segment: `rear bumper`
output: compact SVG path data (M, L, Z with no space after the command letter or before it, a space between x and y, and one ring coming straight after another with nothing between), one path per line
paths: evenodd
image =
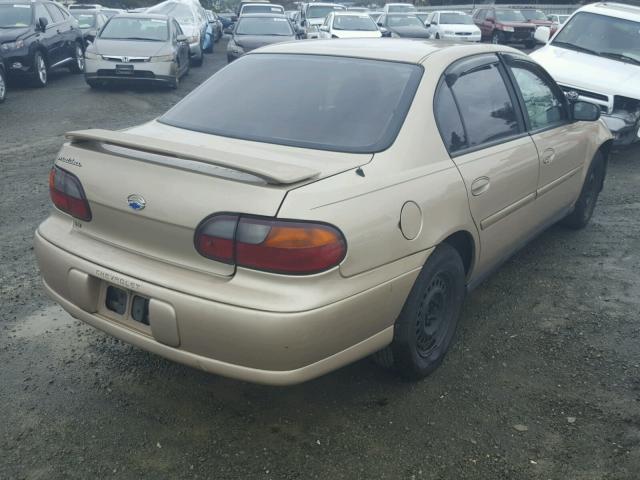
M295 384L317 377L368 355L388 345L393 337L393 324L419 272L419 267L359 293L321 307L299 312L270 312L240 307L189 295L119 273L79 257L53 244L36 232L34 244L46 291L49 296L73 316L124 341L172 360L213 373L252 382L276 385ZM104 291L107 285L121 286L130 292L150 299L149 326L133 321L127 313L121 317L104 307Z

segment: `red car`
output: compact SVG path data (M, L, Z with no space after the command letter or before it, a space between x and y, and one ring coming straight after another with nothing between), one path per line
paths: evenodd
M482 40L489 40L495 44L522 44L529 49L535 47L535 41L534 36L537 26L527 21L520 10L511 8L496 8L491 6L480 8L475 11L473 17L475 23L481 31L481 36Z
M546 14L540 10L534 9L520 9L520 11L525 18L529 23L533 23L537 27L542 26L549 27L551 31L551 38L556 32L559 25L553 22L554 21L549 20Z

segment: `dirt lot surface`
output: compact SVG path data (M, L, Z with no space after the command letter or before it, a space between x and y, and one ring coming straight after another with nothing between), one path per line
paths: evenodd
M403 383L365 360L304 385L286 388L255 386L210 375L169 362L113 339L71 318L43 295L32 249L32 233L49 210L47 175L65 131L92 127L123 128L154 118L225 63L220 45L200 69L193 69L177 91L139 90L90 91L80 75L55 74L49 87L37 90L14 85L0 115L0 479L142 478L281 479L630 479L640 479L640 147L613 156L608 177L592 224L579 233L555 226L530 244L467 298L457 342L441 368L431 377L417 384Z

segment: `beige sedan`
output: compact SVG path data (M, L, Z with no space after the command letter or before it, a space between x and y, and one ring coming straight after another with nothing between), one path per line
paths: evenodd
M559 220L571 228L583 228L589 221L604 180L611 138L594 104L569 102L548 74L528 57L508 47L372 39L283 43L254 51L221 70L159 119L124 131L89 130L69 133L50 173L51 197L56 208L35 233L35 248L47 293L71 315L122 340L175 361L221 375L268 384L291 384L308 380L372 354L410 379L422 378L439 366L452 342L465 294L534 236Z

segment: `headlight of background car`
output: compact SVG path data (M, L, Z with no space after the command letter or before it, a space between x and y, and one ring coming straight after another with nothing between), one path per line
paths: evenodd
M90 60L97 60L99 59L99 55L96 54L88 51L85 51L84 55L85 59Z
M1 48L2 51L7 51L21 48L25 45L23 40L18 40L14 42L9 42L2 44L0 48Z
M514 32L514 28L509 26L503 26L503 31L508 32Z
M169 62L174 60L174 55L172 54L167 54L169 55L153 56L150 58L150 62Z

